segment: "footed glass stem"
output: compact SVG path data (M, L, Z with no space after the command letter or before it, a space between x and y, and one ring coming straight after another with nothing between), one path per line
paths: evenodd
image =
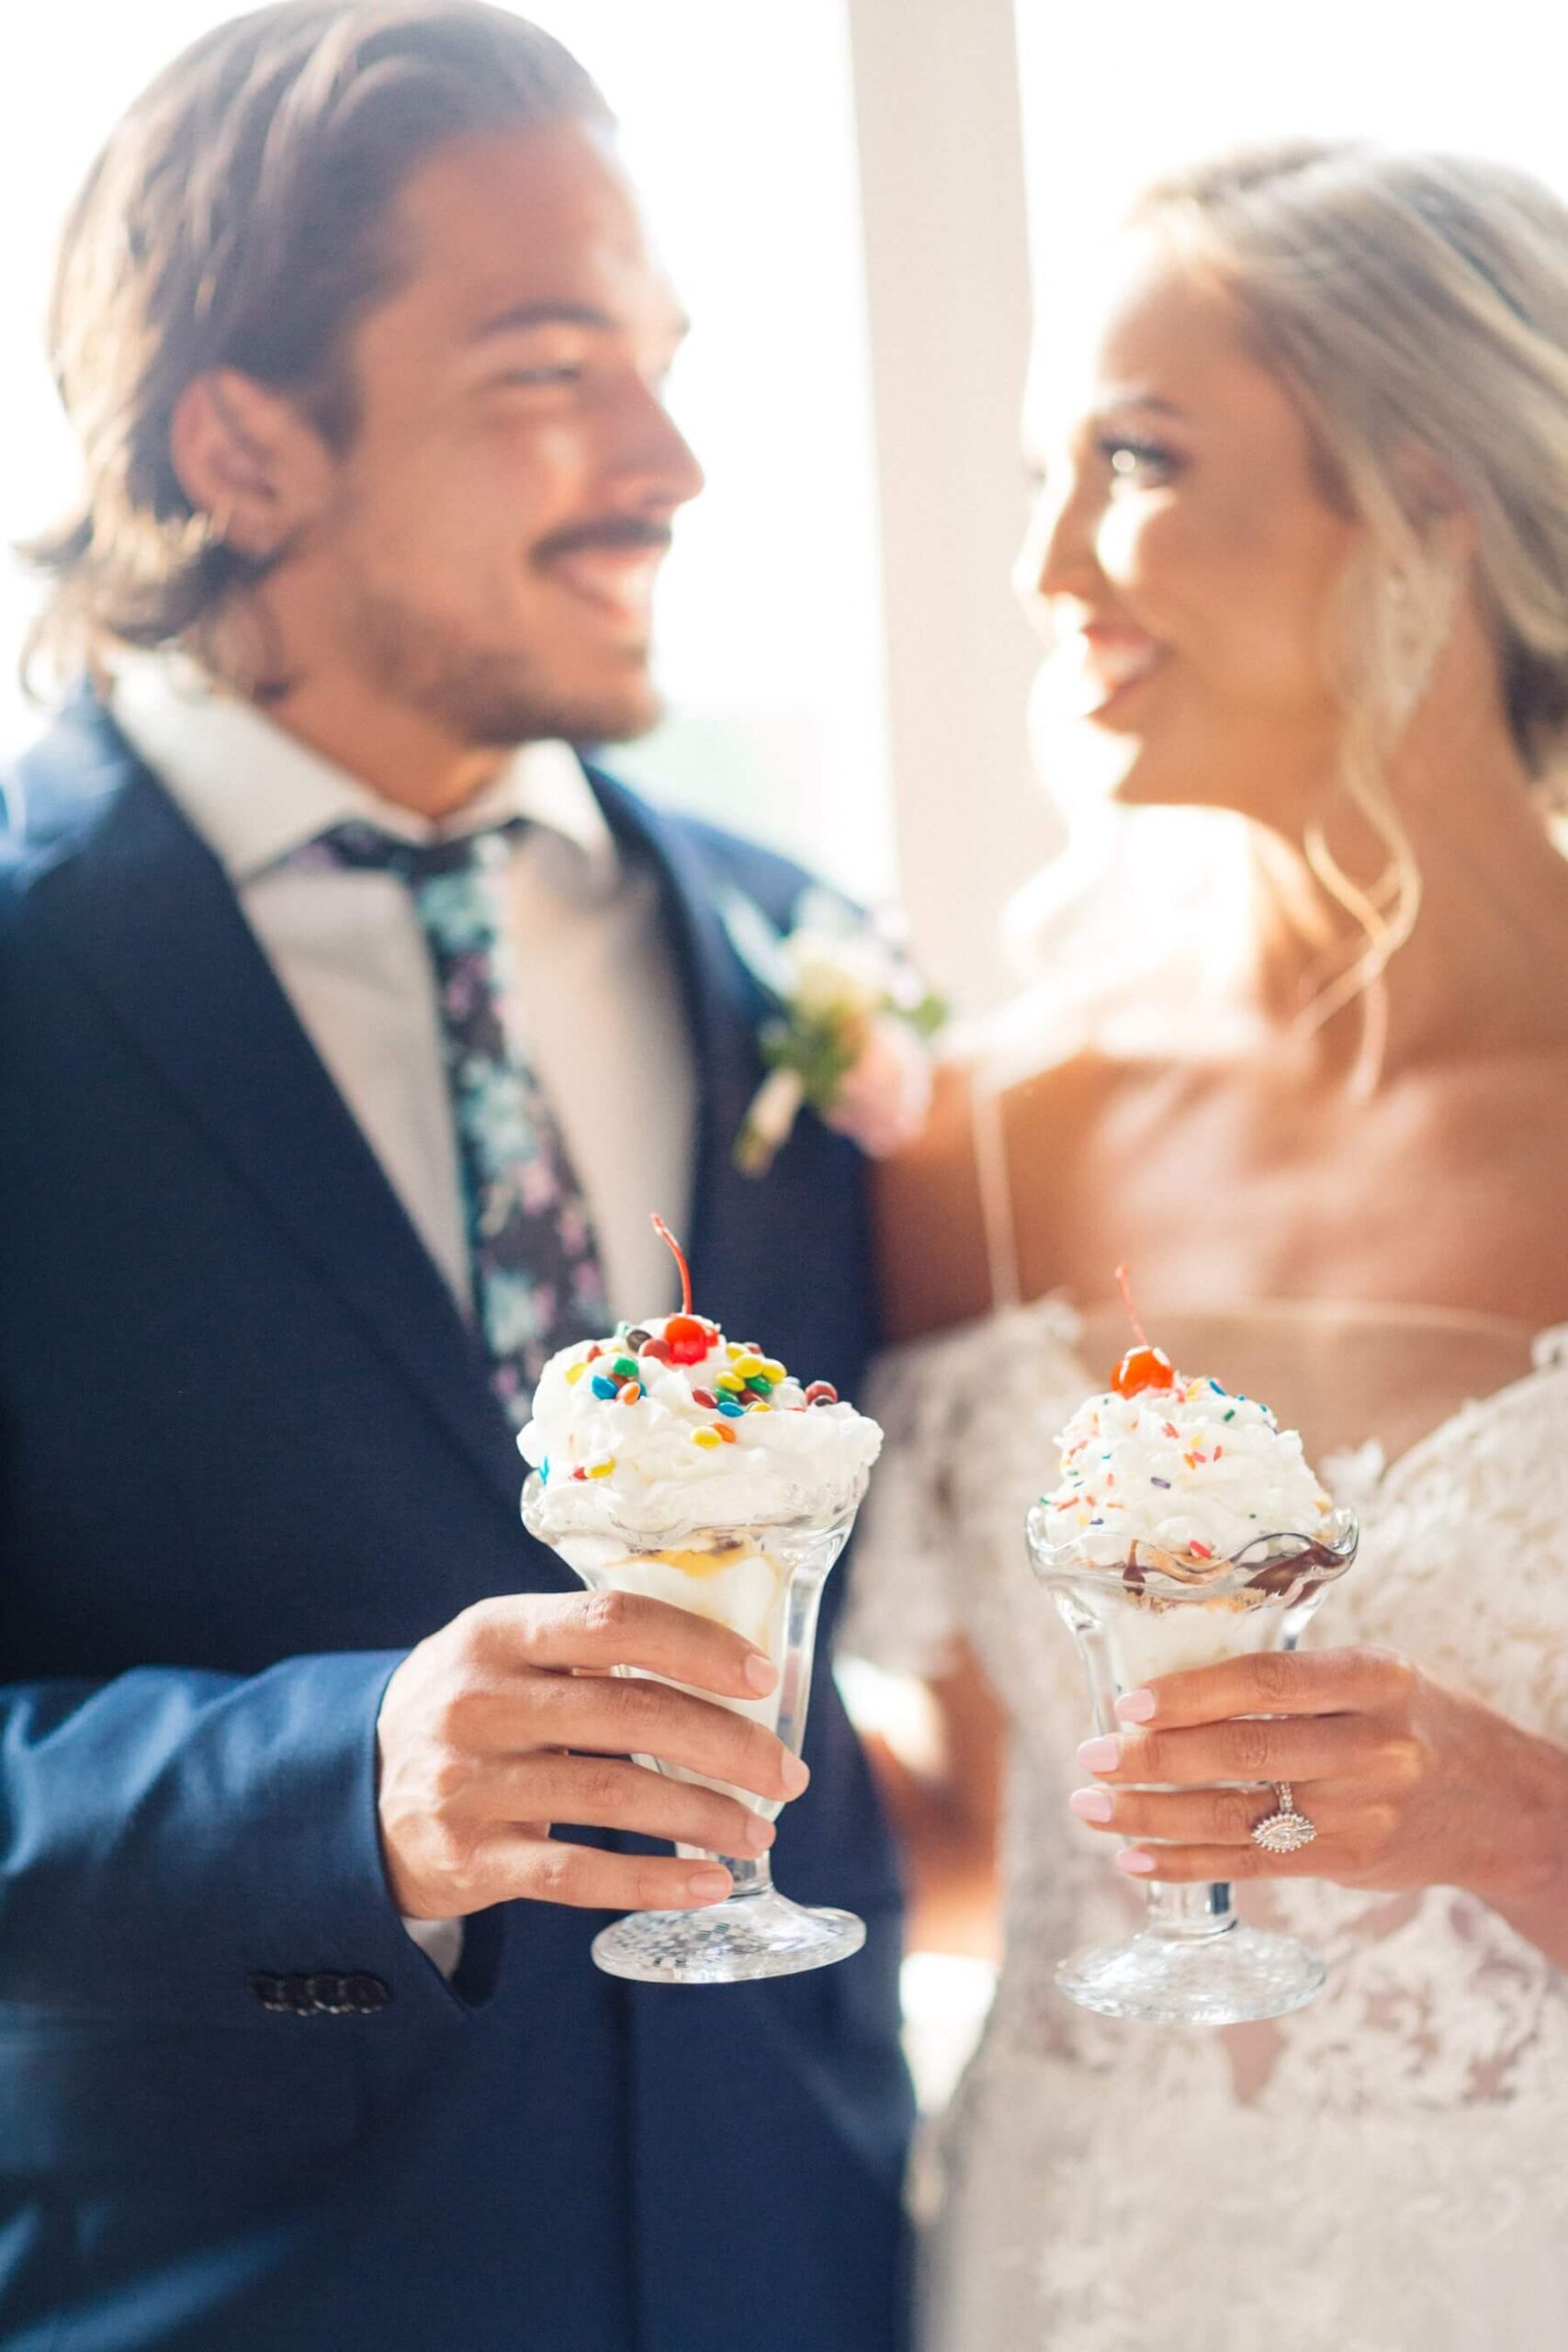
M1114 1710L1118 1697L1163 1673L1211 1664L1239 1655L1295 1648L1329 1581L1350 1566L1359 1532L1351 1514L1340 1511L1314 1542L1290 1534L1261 1538L1234 1561L1219 1561L1200 1585L1164 1571L1155 1556L1121 1574L1087 1563L1072 1544L1053 1545L1043 1537L1042 1514L1031 1514L1030 1541L1033 1563L1072 1632L1087 1673L1097 1731L1122 1729ZM1303 2007L1322 1988L1326 1972L1321 1959L1293 1939L1254 1928L1236 1917L1229 1884L1150 1884L1145 1927L1125 1943L1084 1949L1058 1965L1055 1983L1077 2004L1104 2015L1157 2022L1222 2025L1274 2018Z
M863 1921L846 1910L799 1906L773 1886L770 1855L756 1859L721 1858L735 1882L728 1898L705 1910L631 1914L601 1931L591 1947L595 1962L608 1973L643 1982L691 1984L737 1983L804 1972L849 1957L864 1943ZM700 1849L678 1845L676 1852L693 1859L710 1859Z

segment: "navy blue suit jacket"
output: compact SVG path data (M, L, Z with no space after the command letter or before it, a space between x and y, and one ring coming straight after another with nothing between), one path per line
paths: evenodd
M780 1827L779 1881L795 1898L847 1904L869 1921L866 1951L844 1965L766 1985L695 1990L626 1986L590 1964L596 1915L522 1904L479 1915L451 1986L405 1935L385 1884L375 1825L372 1733L382 1687L406 1648L480 1595L571 1583L519 1525L520 1459L463 1320L255 944L220 867L97 706L84 697L21 765L26 829L0 853L0 2342L20 2352L896 2352L901 2342L899 2186L909 2101L895 2034L898 1888L864 1765L826 1674L818 1677L806 1747L815 1780ZM657 813L595 775L623 854L656 870L702 1084L690 1237L698 1301L806 1371L854 1392L872 1335L863 1186L853 1150L806 1118L762 1185L734 1174L728 1150L758 1074L752 989L715 914L715 887L733 882L782 919L803 878L786 863L705 826ZM304 2016L260 2005L256 1974L356 1976L384 2006Z

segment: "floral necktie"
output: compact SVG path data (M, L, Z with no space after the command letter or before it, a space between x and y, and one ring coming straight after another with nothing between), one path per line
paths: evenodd
M391 872L405 883L431 958L458 1159L475 1314L490 1361L492 1388L515 1426L526 1419L538 1374L557 1349L606 1329L606 1292L587 1202L543 1089L506 1020L507 1005L515 1003L504 897L508 839L525 820L510 825L422 847L404 842L358 820L341 823L294 854L290 864Z

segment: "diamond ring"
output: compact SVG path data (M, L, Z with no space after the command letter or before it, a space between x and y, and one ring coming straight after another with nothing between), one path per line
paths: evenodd
M1289 1782L1274 1783L1279 1808L1254 1826L1250 1832L1251 1841L1266 1851L1275 1854L1290 1854L1303 1849L1316 1838L1317 1831L1312 1821L1296 1808Z

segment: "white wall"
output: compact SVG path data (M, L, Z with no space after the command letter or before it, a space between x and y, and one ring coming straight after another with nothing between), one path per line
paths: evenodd
M1018 422L1030 336L1030 294L1014 28L1011 0L851 0L875 411L893 802L900 884L914 922L916 942L938 981L970 1008L991 1001L1007 984L994 928L998 908L1052 847L1055 834L1031 775L1023 714L1036 651L1008 578L1026 516Z

